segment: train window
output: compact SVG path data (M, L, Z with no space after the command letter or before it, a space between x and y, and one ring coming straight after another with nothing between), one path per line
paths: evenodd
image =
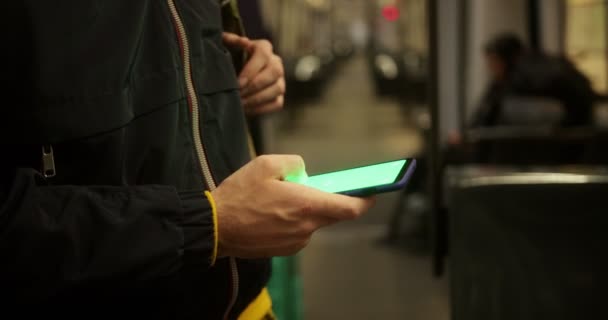
M427 49L426 8L426 0L384 0L375 2L369 2L371 16L370 21L373 31L373 45L378 48L392 52L397 52L406 50L415 52L420 55L427 55Z
M580 70L584 72L591 80L595 90L599 93L608 94L608 16L608 0L566 0L566 17L567 21L565 42L567 55L573 60Z

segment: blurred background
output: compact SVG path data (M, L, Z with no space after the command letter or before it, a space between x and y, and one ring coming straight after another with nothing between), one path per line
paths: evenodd
M258 153L286 153L303 155L309 175L405 157L417 158L420 165L406 190L379 196L376 207L362 219L317 231L310 245L299 256L275 259L271 290L279 319L577 319L605 314L601 297L606 287L608 207L602 200L608 193L608 0L241 0L240 5L243 22L250 37L270 39L284 61L288 89L285 111L249 120Z

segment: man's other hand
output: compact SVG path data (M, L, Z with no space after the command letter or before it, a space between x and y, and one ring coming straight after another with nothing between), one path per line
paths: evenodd
M269 155L256 158L222 182L212 195L216 203L218 218L219 252L220 256L233 256L243 258L255 258L292 255L296 253L307 245L312 235L317 229L340 221L358 218L374 204L374 198L357 198L323 192L298 184L284 181L284 177L304 171L304 163L301 157L286 155Z
M249 58L239 76L239 83L243 105L247 114L252 115L256 115L270 112L278 110L282 108L284 104L284 97L286 86L284 75L284 68L281 58L273 52L272 44L266 40L253 40L230 33L223 33L223 42L230 47L241 49L249 54Z

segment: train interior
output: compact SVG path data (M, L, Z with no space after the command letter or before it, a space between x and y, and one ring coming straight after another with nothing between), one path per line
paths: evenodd
M601 318L605 311L601 297L608 283L605 247L608 243L608 217L603 197L608 195L608 0L453 0L241 0L242 20L251 38L269 38L284 61L287 90L285 107L283 111L249 120L258 154L302 154L309 173L320 173L405 157L418 159L418 168L405 190L378 195L376 206L361 219L325 228L316 233L310 245L297 256L273 259L274 272L270 287L279 319L415 319L434 320L461 319L566 319ZM496 65L494 58L512 39L518 39L531 64L508 72L509 63ZM483 109L495 103L501 108L490 116ZM584 121L572 120L584 110Z

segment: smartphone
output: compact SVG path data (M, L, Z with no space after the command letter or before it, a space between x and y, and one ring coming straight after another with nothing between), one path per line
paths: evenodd
M304 174L299 176L295 175L286 177L286 181L298 183L327 192L353 196L367 196L380 193L390 192L404 188L414 172L416 165L416 159L403 159L374 164L311 176Z

